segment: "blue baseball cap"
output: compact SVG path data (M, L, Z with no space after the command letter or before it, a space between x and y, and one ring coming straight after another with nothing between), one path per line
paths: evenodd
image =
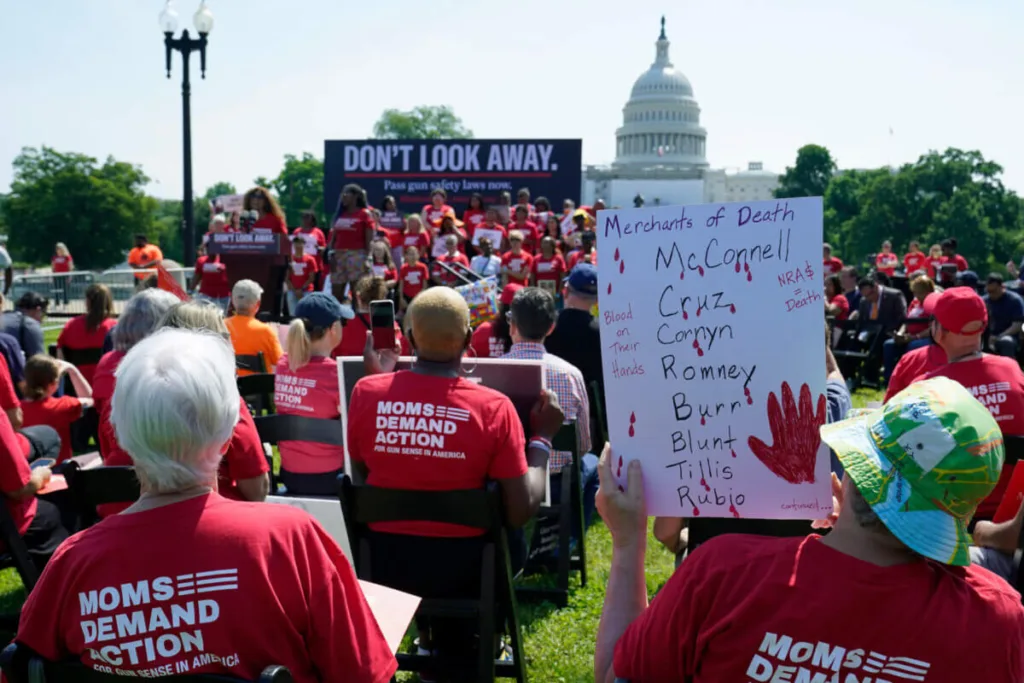
M329 327L339 320L350 320L354 318L354 312L350 306L342 304L332 295L321 292L312 292L304 296L298 303L294 312L295 317L307 319L316 327L325 328Z
M575 266L570 273L567 280L568 287L584 295L597 296L598 290L597 269L594 265L587 263L582 263Z

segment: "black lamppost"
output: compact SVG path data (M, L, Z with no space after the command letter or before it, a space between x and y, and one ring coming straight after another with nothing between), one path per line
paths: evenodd
M165 7L160 16L160 24L165 36L167 78L171 78L172 51L176 50L182 54L183 60L182 93L183 117L184 192L183 201L183 230L185 265L190 267L195 261L195 231L193 205L191 150L190 85L189 69L191 52L199 52L202 79L205 79L207 37L213 27L213 15L203 0L193 18L195 28L199 35L198 39L191 38L187 29L183 31L180 38L174 39L174 33L177 29L178 17L173 5L173 0L167 0Z

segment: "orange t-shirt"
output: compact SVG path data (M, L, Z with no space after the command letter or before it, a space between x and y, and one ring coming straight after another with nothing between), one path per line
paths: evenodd
M129 264L135 266L140 266L144 264L149 264L155 261L161 261L163 258L162 252L158 246L152 244L148 244L143 247L135 247L129 252L128 259ZM141 280L146 278L150 274L144 273L136 273L136 278Z

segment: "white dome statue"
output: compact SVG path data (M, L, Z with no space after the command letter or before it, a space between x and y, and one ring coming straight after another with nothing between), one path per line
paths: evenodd
M656 60L634 83L629 99L623 110L623 125L616 131L617 147L614 168L654 168L677 169L706 168L706 131L699 124L700 109L694 97L691 84L683 73L675 69L669 58L669 42L665 33L665 20L662 16L660 35L656 44Z

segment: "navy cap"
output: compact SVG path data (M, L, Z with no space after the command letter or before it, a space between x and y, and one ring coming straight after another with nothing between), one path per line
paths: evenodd
M312 292L304 296L298 303L294 312L295 317L307 319L316 327L325 328L329 327L339 320L350 320L354 318L354 312L350 306L344 305L331 295L321 292Z
M573 268L568 277L567 284L573 290L582 294L592 296L597 296L598 290L597 269L594 265L587 263L580 263Z

